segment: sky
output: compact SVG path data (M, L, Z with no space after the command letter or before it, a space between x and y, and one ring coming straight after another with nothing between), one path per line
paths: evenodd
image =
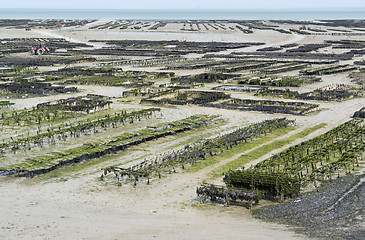
M365 0L304 0L300 1L296 0L218 0L138 0L60 0L56 1L48 0L14 0L12 1L2 1L0 8L26 8L49 9L221 9L244 10L279 9L298 9L302 10L313 9L350 9L354 10L359 9L365 9Z

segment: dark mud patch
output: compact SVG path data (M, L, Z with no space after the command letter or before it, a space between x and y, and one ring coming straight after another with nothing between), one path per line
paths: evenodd
M360 181L365 178L365 176L354 176L350 175L335 180L324 185L315 191L311 193L302 194L296 199L292 201L271 206L261 208L254 211L254 215L258 218L268 221L273 221L291 225L299 232L314 238L325 239L365 239L365 215L364 211L365 203L365 183Z

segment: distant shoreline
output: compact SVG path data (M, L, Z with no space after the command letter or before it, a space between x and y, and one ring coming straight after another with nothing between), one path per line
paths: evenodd
M101 20L108 19L120 19L145 21L150 20L237 20L296 20L309 21L331 19L335 20L344 19L365 19L365 9L355 10L338 10L334 9L322 10L120 10L74 9L70 10L56 9L0 9L0 13L1 19L51 19L55 18L70 19L97 19Z

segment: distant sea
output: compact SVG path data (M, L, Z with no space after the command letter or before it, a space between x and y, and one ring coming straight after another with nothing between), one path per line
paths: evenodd
M77 10L41 9L0 9L0 19L86 19L119 19L142 20L312 20L345 19L365 19L365 9L359 10L312 10L314 11L304 10L249 10L90 10Z

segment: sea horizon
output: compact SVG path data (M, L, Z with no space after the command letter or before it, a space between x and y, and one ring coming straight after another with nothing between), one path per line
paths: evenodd
M143 10L137 9L19 9L0 9L0 19L68 19L72 20L79 19L97 19L101 20L106 19L144 20L301 20L305 21L326 20L351 19L365 19L365 9L346 9L342 10L338 9L308 9L304 10L298 9L282 9L272 10L268 9L258 10L241 10L223 9L219 10L215 9L187 9L183 10L173 9L148 9Z

